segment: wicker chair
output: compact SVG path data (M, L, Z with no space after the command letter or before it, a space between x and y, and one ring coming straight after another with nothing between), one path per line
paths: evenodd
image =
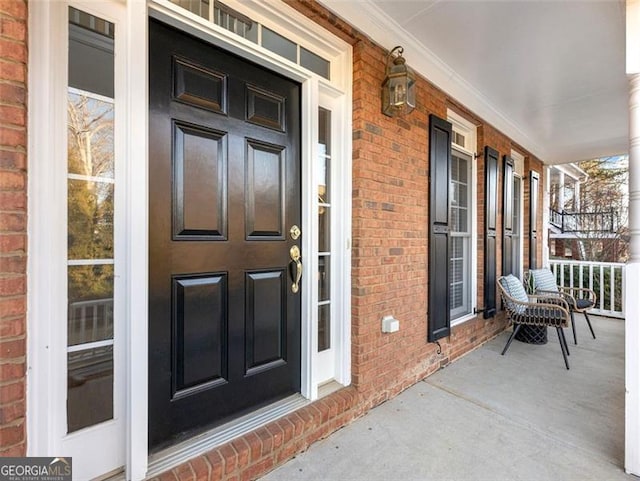
M577 346L576 328L574 316L574 312L578 312L584 315L593 338L596 339L587 311L595 306L596 302L596 295L594 291L588 288L568 287L561 287L557 285L555 276L550 269L545 268L541 269L535 269L528 272L530 278L529 282L536 294L561 296L565 299L569 307L574 342Z
M513 323L513 331L502 352L502 356L506 353L513 339L523 325L530 325L556 328L566 368L569 369L568 356L569 352L563 328L568 327L570 317L568 304L565 299L559 296L527 295L520 280L512 275L499 277L497 283L508 318Z

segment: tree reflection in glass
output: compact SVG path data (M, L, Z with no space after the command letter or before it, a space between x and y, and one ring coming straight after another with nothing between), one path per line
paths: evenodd
M113 178L114 174L114 106L112 100L93 95L89 95L70 89L67 111L68 115L68 173L94 177L104 177Z

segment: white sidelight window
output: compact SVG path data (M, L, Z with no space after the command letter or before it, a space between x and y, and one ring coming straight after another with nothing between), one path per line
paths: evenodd
M475 246L477 241L476 226L476 167L475 162L476 140L476 128L473 124L454 112L448 110L448 120L453 124L450 182L450 284L449 294L450 298L451 320L453 325L473 317L476 304L476 268L477 258Z
M72 456L74 479L87 479L120 471L125 463L125 358L124 237L126 170L126 120L127 105L123 79L127 32L123 21L126 11L122 4L103 2L39 2L30 9L30 44L33 54L30 58L29 108L30 238L33 242L29 262L29 321L28 456Z

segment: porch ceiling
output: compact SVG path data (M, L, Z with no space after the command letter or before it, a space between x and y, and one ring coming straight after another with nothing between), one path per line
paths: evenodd
M547 163L566 163L607 155L626 153L628 149L628 85L625 73L625 3L620 0L545 1L425 0L318 0L385 48L403 44L408 64L443 90Z

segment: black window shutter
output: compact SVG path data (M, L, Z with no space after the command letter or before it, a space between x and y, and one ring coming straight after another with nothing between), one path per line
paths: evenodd
M452 127L450 123L434 115L430 115L429 142L429 170L430 174L429 221L429 292L428 307L429 311L428 328L428 341L432 342L450 335L449 262L449 194L451 155L451 145Z
M513 159L505 155L503 158L503 230L502 256L502 275L505 276L513 273L513 192L514 164Z
M530 206L529 239L530 243L529 248L529 269L534 269L538 267L537 257L538 237L537 227L538 207L539 174L534 171L530 171Z
M497 204L498 197L497 193L498 187L498 165L499 153L494 149L486 145L484 150L485 170L485 228L484 263L484 319L495 316L496 312L496 271L497 267L496 254Z

